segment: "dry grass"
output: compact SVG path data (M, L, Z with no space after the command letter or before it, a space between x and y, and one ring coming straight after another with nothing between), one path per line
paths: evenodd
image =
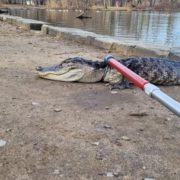
M176 10L180 9L180 3L176 3L172 4L172 3L165 2L159 5L156 5L155 8L155 10L161 10L165 11L168 10L166 11L172 10Z

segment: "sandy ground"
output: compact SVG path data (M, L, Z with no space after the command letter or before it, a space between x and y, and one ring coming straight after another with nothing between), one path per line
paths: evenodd
M80 56L91 59L102 59L107 52L93 47L82 45L69 41L41 35L40 32L25 32L20 29L4 23L0 21L0 116L0 180L84 180L88 179L95 180L107 179L138 180L147 178L169 180L180 180L180 119L164 107L144 94L141 90L137 89L119 91L115 94L111 93L110 88L103 83L89 84L55 82L41 79L37 77L35 67L39 65L44 65L55 64L68 57ZM162 89L177 100L180 100L180 87L176 86L172 87L163 87Z

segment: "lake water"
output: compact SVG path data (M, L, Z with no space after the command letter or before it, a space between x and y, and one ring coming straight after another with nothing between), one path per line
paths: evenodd
M82 20L74 18L81 13L78 11L57 10L33 9L13 9L9 14L20 16L25 18L29 18L43 21L48 22L53 25L64 27L68 27L81 29L103 35L108 36L117 40L138 45L151 46L156 47L162 49L170 50L173 52L180 54L180 12L168 13L164 12L148 11L90 11L88 15L93 17L90 19L86 19Z

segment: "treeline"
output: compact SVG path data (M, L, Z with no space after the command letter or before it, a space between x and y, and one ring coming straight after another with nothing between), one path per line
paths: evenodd
M105 8L112 7L146 7L165 6L173 6L178 4L179 2L180 4L180 0L47 0L47 2L46 2L49 7L53 7L70 8L75 8L80 9L86 7L84 8L101 7Z
M139 7L154 7L158 6L163 7L163 6L172 7L176 7L180 4L180 0L0 0L0 3L12 4L31 5L46 5L51 8L59 8L76 9L80 9L96 7L101 7L105 8L112 7L130 7L134 8Z

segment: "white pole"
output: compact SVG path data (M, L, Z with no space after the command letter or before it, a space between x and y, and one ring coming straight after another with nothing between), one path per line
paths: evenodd
M166 107L173 112L178 116L180 117L180 103L169 96L163 92L156 86L150 83L146 83L148 84L145 84L144 89L145 93L152 97L153 98L157 100Z

